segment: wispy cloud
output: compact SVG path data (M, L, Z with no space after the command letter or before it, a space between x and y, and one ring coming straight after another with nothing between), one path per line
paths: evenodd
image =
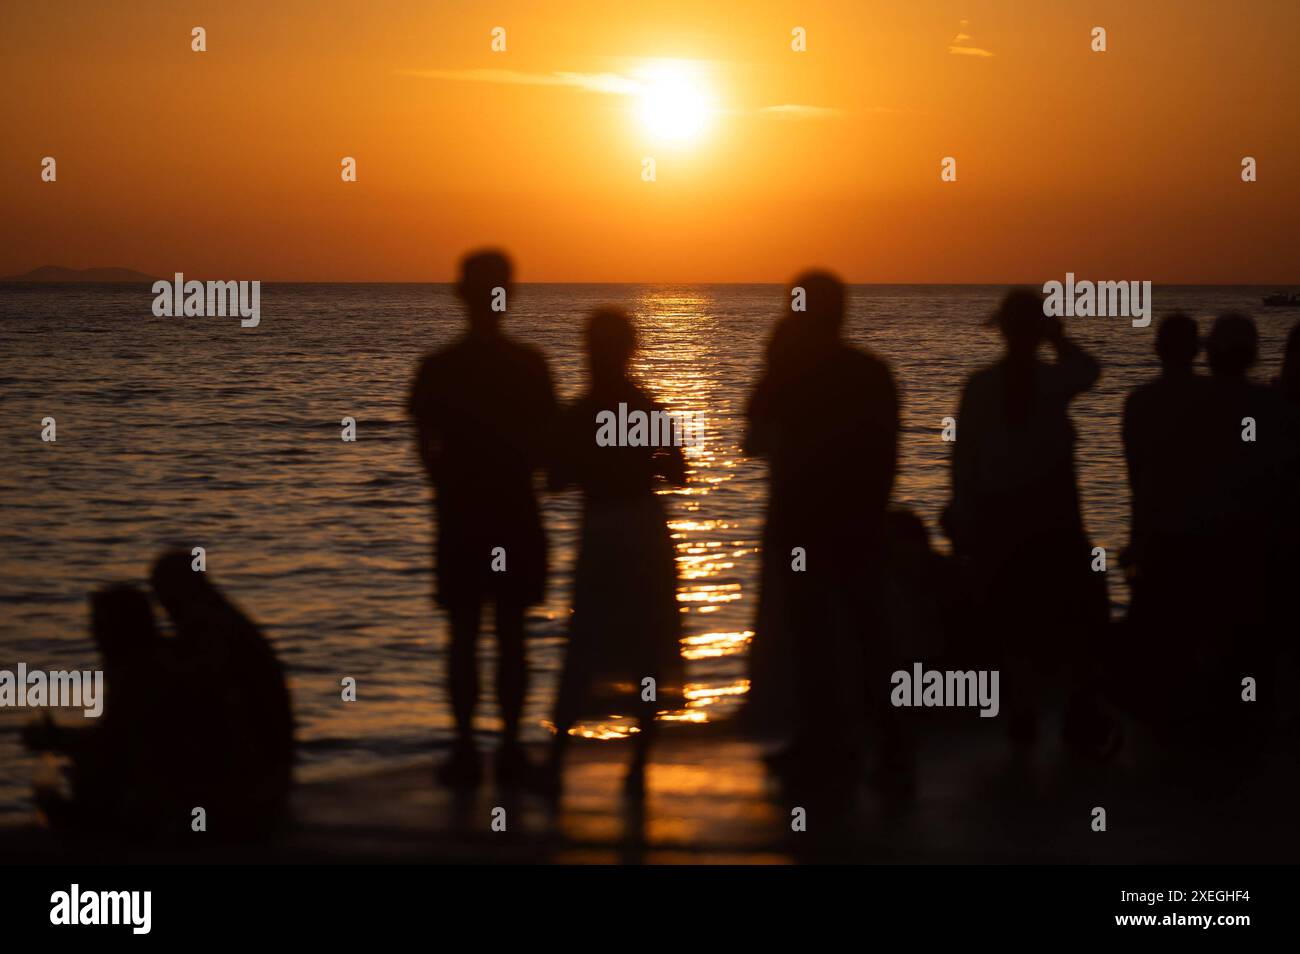
M994 53L985 49L968 45L972 37L967 31L969 24L968 20L962 19L960 23L959 29L948 47L948 52L952 54L979 57L994 57Z
M605 95L626 96L640 95L651 87L653 81L633 75L609 72L589 73L568 71L530 72L505 69L405 69L395 71L396 75L439 81L564 88ZM752 115L789 119L824 119L848 115L843 109L802 104L780 104L744 111Z
M468 69L464 70L397 70L398 75L437 80L492 84L567 87L597 93L615 95L635 95L643 89L643 84L634 78L614 73L588 73L561 71L545 73L534 73L504 69Z
M798 104L782 104L763 107L757 110L757 114L788 119L818 119L835 118L847 115L845 110L833 107L826 107Z

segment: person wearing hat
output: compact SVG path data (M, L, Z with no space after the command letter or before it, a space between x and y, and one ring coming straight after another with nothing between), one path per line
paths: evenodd
M971 375L961 395L952 460L952 499L943 522L969 579L976 608L974 634L967 647L977 668L1002 668L1010 737L1021 743L1036 738L1039 711L1052 685L1066 687L1071 698L1066 714L1066 739L1088 748L1106 749L1114 743L1095 715L1095 675L1090 662L1105 634L1109 611L1104 572L1093 571L1095 559L1082 520L1074 463L1075 430L1068 414L1070 402L1093 386L1100 374L1099 363L1065 335L1059 319L1045 315L1042 296L1029 289L1012 289L985 323L1000 331L1007 349L999 360ZM1043 361L1038 352L1045 342L1055 353L1055 362Z

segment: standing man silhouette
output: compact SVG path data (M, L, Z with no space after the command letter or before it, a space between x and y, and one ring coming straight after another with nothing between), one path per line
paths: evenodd
M493 604L497 646L496 687L504 736L496 757L497 781L506 785L520 782L527 766L519 741L519 726L526 690L524 612L543 597L547 570L547 550L534 484L555 414L555 399L548 367L539 350L506 337L499 328L511 290L511 264L503 253L487 249L465 256L456 290L465 308L469 327L461 337L423 359L407 407L417 426L418 451L433 489L437 532L435 558L436 600L450 618L449 684L457 735L451 759L439 768L439 778L455 788L472 788L480 782L481 772L472 723L478 698L477 644L483 603Z
M1211 638L1200 587L1188 585L1199 576L1211 539L1206 530L1208 456L1205 419L1209 408L1209 380L1193 371L1200 343L1196 321L1188 315L1176 312L1161 319L1154 344L1162 368L1159 375L1133 389L1124 402L1122 433L1131 491L1130 544L1123 557L1132 592L1127 616L1126 665L1114 668L1128 705L1148 718L1175 725L1204 688L1195 678L1201 646Z
M787 745L775 761L788 777L839 798L855 784L863 760L869 720L880 722L890 750L883 756L890 765L901 757L889 707L880 705L889 676L881 664L888 654L881 608L886 513L897 468L900 398L889 366L869 350L850 344L844 333L847 289L837 276L817 269L798 276L790 288L791 310L778 321L769 346L767 366L747 404L746 453L768 459L770 494L764 537L762 580L751 657L751 725L759 735L779 734ZM804 311L792 310L802 296Z

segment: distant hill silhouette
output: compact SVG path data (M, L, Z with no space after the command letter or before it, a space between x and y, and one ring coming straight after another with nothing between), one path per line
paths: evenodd
M1 278L5 282L28 282L51 283L73 282L86 283L151 283L159 279L131 269L116 267L105 267L82 269L72 269L60 266L48 266L39 267L23 274Z

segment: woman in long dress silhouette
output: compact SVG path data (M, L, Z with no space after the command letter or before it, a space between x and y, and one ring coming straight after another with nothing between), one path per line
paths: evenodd
M580 549L575 575L570 640L554 714L556 734L550 777L557 790L570 728L583 717L636 713L635 751L628 777L628 792L641 792L657 712L679 705L683 679L674 551L660 490L685 483L685 464L680 446L629 446L631 442L597 442L598 421L606 411L618 419L641 412L647 416L664 410L627 375L636 347L636 330L627 315L617 309L601 309L589 316L584 333L590 371L590 387L562 416L551 484L557 489L576 484L585 494Z

